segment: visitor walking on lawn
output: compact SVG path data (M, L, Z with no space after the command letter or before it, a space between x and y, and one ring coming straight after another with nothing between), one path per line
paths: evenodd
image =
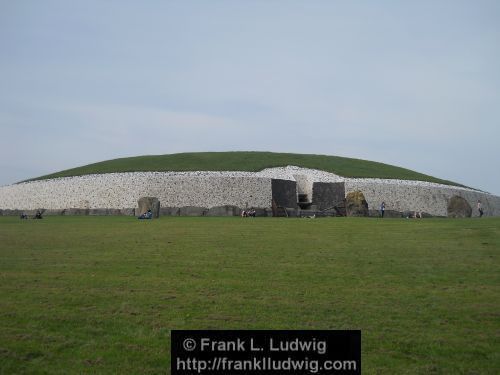
M482 204L480 200L478 200L477 204L477 208L479 212L479 217L482 217L484 212L483 213Z

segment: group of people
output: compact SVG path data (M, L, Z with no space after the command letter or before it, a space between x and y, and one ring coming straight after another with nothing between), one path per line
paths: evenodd
M139 219L152 219L153 215L151 210L149 209L148 211L142 214L137 218Z
M241 213L241 217L254 217L256 216L256 212L253 208L249 210L243 210Z
M33 219L43 219L42 212L39 210L37 210L37 211L33 217ZM28 215L24 212L22 212L19 219L26 220L28 219Z
M410 211L406 217L406 218L410 219L408 218L421 218L419 219L423 218L422 213L423 212L414 211L412 215Z

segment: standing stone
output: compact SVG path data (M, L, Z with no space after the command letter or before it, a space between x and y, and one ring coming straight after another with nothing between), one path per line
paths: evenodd
M447 212L448 217L453 218L462 218L471 217L472 213L472 209L469 203L463 198L459 196L455 195L450 200L448 203Z
M346 194L346 210L347 216L353 216L358 217L369 216L368 204L362 192L360 191L356 191Z
M159 198L151 197L143 197L138 200L138 209L135 216L139 216L143 214L149 210L151 210L153 215L153 218L157 218L159 217L160 207L160 203L158 199Z

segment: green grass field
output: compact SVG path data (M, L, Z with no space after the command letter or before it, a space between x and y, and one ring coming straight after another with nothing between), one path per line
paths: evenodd
M169 373L170 329L361 329L363 374L498 374L500 367L500 218L452 220L444 219L419 220L352 218L330 218L320 219L164 217L153 221L140 221L130 217L48 217L40 221L0 216L0 372L5 374L22 373Z
M118 172L153 171L258 171L266 168L293 165L307 168L323 170L347 177L372 178L382 178L427 181L462 186L456 183L430 176L407 169L377 162L336 156L262 152L199 152L197 153L183 153L163 155L155 155L132 157L110 160L70 169L39 177L36 179L42 179L93 174Z

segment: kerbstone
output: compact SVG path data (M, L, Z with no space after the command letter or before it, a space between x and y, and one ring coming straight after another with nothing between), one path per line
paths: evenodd
M466 200L460 196L453 196L449 201L447 209L448 217L453 218L462 218L471 217L472 213L472 208Z
M369 215L368 204L362 192L360 191L355 191L347 194L346 197L346 204L345 202L346 208L347 216L363 217Z
M141 197L138 201L138 205L137 216L141 216L149 210L151 210L153 219L154 218L158 218L160 213L160 202L158 198L154 197Z

